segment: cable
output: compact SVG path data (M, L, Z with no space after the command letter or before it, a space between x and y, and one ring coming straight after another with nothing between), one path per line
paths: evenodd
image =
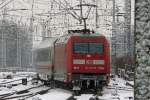
M1 5L6 2L6 0L1 3L0 4Z
M66 8L64 4L60 1L59 0L59 4L56 0L52 0L60 6L64 8L65 8L68 13L72 15L75 19L79 20L80 19L76 16L71 12L69 12L71 11L67 9ZM61 5L63 4L63 6Z
M6 6L13 1L15 0L10 0L10 1L6 3L6 4L1 7L0 8L1 9Z

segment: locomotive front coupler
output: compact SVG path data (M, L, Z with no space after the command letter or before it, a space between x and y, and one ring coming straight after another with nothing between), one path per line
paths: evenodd
M81 89L80 81L76 80L72 82L73 84L73 90L77 90L80 91Z
M78 80L74 80L76 81L72 81L73 86L72 90L74 91L74 95L77 96L81 95L80 94L81 88L81 82Z

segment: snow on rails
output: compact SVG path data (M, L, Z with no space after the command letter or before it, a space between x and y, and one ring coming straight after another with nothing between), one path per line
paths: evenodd
M12 88L2 87L0 87L0 100L134 100L133 95L133 87L126 85L126 81L120 78L115 77L117 78L114 80L111 79L109 84L103 88L101 95L95 94L93 93L81 94L78 96L74 96L72 91L70 91L58 88L54 88L46 86L39 82L36 84L32 84L32 81L28 81L27 85L24 85L20 84L16 86L12 86ZM9 82L12 82L12 80L14 85L15 82L13 80L15 79L9 80ZM0 81L2 84L3 82L0 79ZM5 85L9 84L11 83L7 83ZM16 82L17 85L18 81L16 81ZM28 78L30 78L29 76ZM4 92L5 90L5 94Z

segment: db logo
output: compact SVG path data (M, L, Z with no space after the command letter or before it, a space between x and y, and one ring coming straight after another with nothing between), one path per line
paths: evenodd
M86 64L93 64L93 61L91 60L86 60Z
M88 57L88 58L92 56L89 54L87 54L86 57Z

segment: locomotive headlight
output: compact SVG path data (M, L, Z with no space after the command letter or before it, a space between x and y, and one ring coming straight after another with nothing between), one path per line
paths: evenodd
M85 64L85 60L83 59L73 59L73 64Z
M72 83L75 83L73 79Z
M99 67L100 70L104 70L104 67Z
M105 61L103 60L93 60L93 63L96 64L101 64L101 65L105 64Z
M71 75L71 73L66 73L69 75Z

